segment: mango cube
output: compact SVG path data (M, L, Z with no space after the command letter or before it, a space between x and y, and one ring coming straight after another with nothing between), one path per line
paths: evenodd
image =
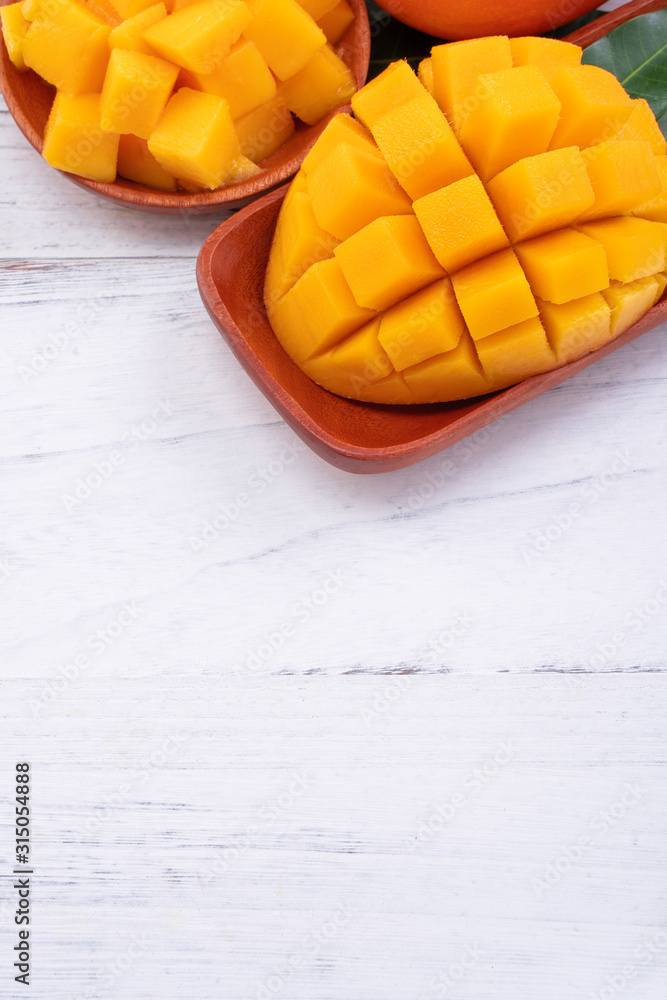
M535 375L555 368L557 362L539 318L532 317L487 337L476 343L479 358L485 375L492 389L501 389Z
M24 38L23 47L23 57L26 65L62 92L73 96L85 93L99 93L103 83L109 56L109 43L110 25L98 18L89 11L71 0L53 0L47 7L40 8L40 14L32 23Z
M415 403L428 403L440 397L452 400L462 399L491 392L491 388L483 372L474 343L468 333L464 332L457 346L451 350L405 369L402 373Z
M366 153L356 146L343 141L331 151L307 176L308 192L319 227L343 241L381 216L412 214L412 206L410 200L400 187L386 165L377 157Z
M112 30L122 23L122 19L113 5L110 0L83 0L85 7L92 13L101 20L109 24Z
M660 184L660 189L659 193L638 205L632 210L632 214L655 221L667 222L667 158L663 156L655 157L654 163Z
M154 0L110 0L120 16L124 20L130 19L141 13L153 5Z
M317 51L305 66L280 86L280 97L295 115L308 124L315 124L331 111L347 103L357 88L350 69L329 46L325 45Z
M110 57L101 96L101 125L104 130L121 134L132 134L148 140L165 109L178 75L178 67L158 57L126 49L114 48Z
M326 350L375 317L374 311L358 306L346 281L339 263L334 257L311 266L282 298L270 305L269 317L278 338L291 356L303 360Z
M375 310L385 310L397 301L440 278L444 273L430 250L417 219L412 215L401 215L377 219L338 245L333 251L357 303L361 306Z
M17 69L21 71L27 69L23 55L23 45L25 36L30 26L30 22L24 17L21 1L0 8L0 21L2 29L2 33L10 60Z
M249 24L252 18L249 8L240 0L203 0L175 12L163 20L144 30L143 38L159 55L177 65L196 73L209 74L214 71Z
M466 329L449 278L442 279L408 297L384 313L380 325L379 340L396 370L401 371L437 355L453 350L458 344Z
M258 164L267 158L289 139L296 129L290 110L278 96L264 103L252 111L234 121L234 125L243 155Z
M305 362L304 369L316 382L326 381L329 389L342 395L355 398L364 393L370 386L386 377L393 371L392 365L378 339L379 320L375 319L354 333L341 344L324 354Z
M661 281L655 276L648 276L627 284L616 281L612 281L609 288L602 293L611 311L610 325L612 338L618 336L640 319L645 313L660 297L664 288Z
M380 153L370 133L367 129L348 114L338 114L332 118L320 135L316 143L306 156L302 165L302 171L306 174L313 171L317 165L327 158L339 144L344 142L357 147L368 154L380 157Z
M428 242L439 263L450 273L486 255L508 246L509 242L491 202L479 178L474 174L417 200L414 204L414 210Z
M151 55L156 55L155 51L143 38L142 32L167 16L167 12L164 2L159 2L125 20L110 32L109 41L111 48L118 48L136 51Z
M353 22L355 18L354 11L345 0L340 0L333 9L317 20L317 24L324 33L327 39L330 44L336 44L342 37Z
M509 39L505 36L491 36L435 46L431 53L435 99L458 133L466 118L486 96L485 88L478 88L479 75L512 69L512 57Z
M584 158L591 185L595 195L595 203L581 215L582 219L593 219L629 213L637 206L659 194L660 184L650 143L646 141L614 141L603 142L584 151Z
M591 65L564 66L551 78L551 85L562 105L562 116L551 141L551 148L555 149L577 145L582 148L597 144L611 137L629 118L633 110L632 100L615 77L604 69Z
M309 15L314 21L318 21L333 9L337 4L339 0L298 0L299 4Z
M610 284L605 252L600 242L588 235L573 229L564 229L515 245L514 250L527 277L535 296L551 303L560 304L599 292Z
M426 90L433 96L434 94L435 88L432 59L429 57L422 60L418 66L418 78Z
M559 118L560 104L555 94L536 66L524 66L479 76L478 85L486 94L463 120L460 131L461 142L482 180L486 181L518 160L547 151Z
M420 198L473 173L473 169L449 124L432 97L427 92L393 108L373 123L371 131L386 162L403 188L413 200Z
M326 36L306 11L294 0L248 0L252 15L250 23L244 27L244 35L255 44L273 73L281 80L285 80L299 72L326 43Z
M352 106L355 117L371 130L377 121L396 108L401 106L414 98L421 98L424 94L424 89L414 72L405 60L401 60L392 64L376 77L370 81L352 97Z
M458 303L471 335L475 341L479 340L538 315L538 308L529 284L516 256L510 248L491 255L468 266L452 276L452 283Z
M242 154L227 103L216 95L202 93L182 87L170 100L159 123L148 140L148 148L165 170L178 178L184 178L205 189L215 189L221 186L233 169L234 163Z
M121 135L118 151L118 174L127 179L146 186L167 191L175 191L177 187L176 178L170 174L162 167L151 153L146 140L133 135Z
M488 182L487 189L502 223L510 239L515 242L566 226L594 205L595 197L581 152L575 146L567 149L560 149L525 158L507 168Z
M267 65L256 47L252 42L242 39L233 46L228 55L223 58L212 73L204 74L194 73L187 70L182 70L181 79L186 86L223 97L227 102L233 119L239 118L274 98L277 92L276 82Z
M577 225L578 230L601 243L606 255L610 279L625 282L630 282L656 273L664 269L667 243L667 224L633 217L623 217Z
M655 156L664 156L667 152L667 142L647 101L643 99L637 99L632 101L633 107L631 115L625 123L615 134L613 138L618 141L625 140L633 140L648 141Z
M554 304L539 300L540 316L558 363L563 364L568 363L600 347L611 339L610 309L602 294L598 292L561 304Z
M289 212L281 213L277 225L267 268L265 283L265 300L274 302L283 296L296 282L306 270L314 264L331 257L339 241L318 226L308 197L305 192L296 192Z
M101 128L100 115L100 98L97 94L69 95L59 92L56 96L45 130L43 156L51 166L95 181L112 182L116 179L119 135L107 132Z
M581 64L582 50L580 46L560 40L535 36L510 38L510 46L514 66L535 65L549 82L562 66L576 66Z

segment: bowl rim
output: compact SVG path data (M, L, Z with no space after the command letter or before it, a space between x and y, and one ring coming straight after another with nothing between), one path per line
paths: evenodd
M509 388L484 396L458 401L469 408L452 422L421 437L398 443L381 446L365 446L340 440L314 419L296 398L283 388L254 351L228 309L213 277L213 258L225 240L244 227L254 214L284 199L289 183L250 204L219 225L204 242L197 261L197 280L203 302L210 316L246 372L268 400L305 443L331 464L349 471L364 473L390 471L415 463L454 444L526 402L530 401L663 322L667 319L667 294L631 327L600 348L568 364L545 373L533 376ZM360 409L395 410L399 407L352 400ZM451 406L446 402L430 404L406 404L415 411ZM295 364L285 351L285 361ZM259 305L266 317L263 299Z
M65 171L57 171L78 186L106 199L133 209L160 214L191 215L238 208L283 184L294 175L326 125L337 114L351 109L349 103L334 110L313 126L302 125L301 134L312 133L312 137L301 150L279 165L273 167L250 179L208 192L197 193L160 191L123 178L122 186L116 181L108 183L90 180ZM349 43L357 57L348 63L358 89L365 83L370 63L370 24L365 0L348 0L355 12L355 19L333 48L337 49ZM43 136L30 122L10 80L10 74L16 72L8 56L4 40L0 40L0 87L9 111L20 130L40 156L43 148ZM0 0L0 7L9 5L15 0ZM20 74L33 74L32 69Z

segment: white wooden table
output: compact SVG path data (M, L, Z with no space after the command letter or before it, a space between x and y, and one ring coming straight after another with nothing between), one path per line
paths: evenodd
M103 204L51 171L27 145L4 110L0 114L2 305L0 546L2 843L0 997L51 1000L528 1000L664 1000L667 971L667 815L665 791L667 536L665 531L667 360L666 329L657 329L447 453L407 470L371 478L337 472L300 445L234 360L202 309L195 282L195 254L220 217L185 220L147 216ZM16 760L32 762L34 860L31 988L13 982L12 785Z

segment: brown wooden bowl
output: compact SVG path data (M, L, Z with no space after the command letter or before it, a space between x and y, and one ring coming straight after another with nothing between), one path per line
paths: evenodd
M305 156L332 116L342 110L350 110L349 105L332 113L314 126L297 123L296 131L288 141L260 164L263 172L252 179L213 191L198 194L162 192L119 177L114 183L96 182L63 172L68 179L102 197L141 211L174 215L190 215L240 207L285 182L297 172ZM19 72L10 61L4 43L0 41L0 86L9 110L22 132L38 152L42 152L44 130L56 90L32 71ZM350 68L358 88L365 84L370 58L370 28L365 0L349 0L356 17L335 49ZM1 7L13 0L0 0Z
M295 431L319 455L337 467L356 473L374 473L399 469L433 455L563 381L667 319L667 298L663 297L645 316L611 343L577 361L497 393L460 402L428 405L385 406L353 401L332 394L309 379L287 355L270 328L263 305L264 275L279 210L288 186L271 193L219 226L205 242L198 260L197 272L200 291L208 312L250 377ZM637 0L590 23L567 39L587 47L633 16L666 7L667 0Z
M207 310L243 367L270 402L308 445L331 464L351 472L372 473L395 470L429 457L556 385L667 319L667 298L663 298L644 317L614 341L579 360L495 394L454 403L393 406L357 402L339 397L315 384L287 355L269 325L263 305L264 275L278 215L288 184L239 212L216 229L206 241L198 258L197 273L199 288Z

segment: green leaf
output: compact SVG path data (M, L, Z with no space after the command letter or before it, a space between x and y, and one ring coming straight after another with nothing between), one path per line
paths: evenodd
M667 10L663 10L640 16L625 23L584 51L583 62L599 66L613 73L633 98L641 97L647 100L657 119L667 112Z

